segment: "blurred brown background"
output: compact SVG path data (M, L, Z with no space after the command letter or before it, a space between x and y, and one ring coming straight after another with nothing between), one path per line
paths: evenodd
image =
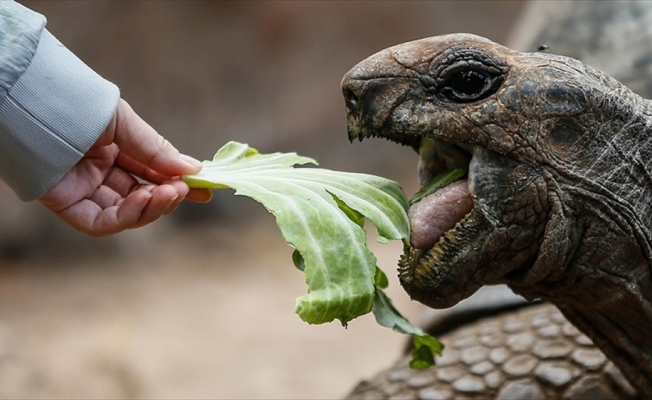
M74 232L33 203L21 204L3 184L0 196L0 397L332 398L344 395L355 382L386 366L398 355L404 337L377 326L370 315L352 323L346 331L336 324L314 327L303 324L293 313L294 299L305 290L302 275L291 266L289 247L284 244L271 217L257 203L219 191L210 205L185 204L177 213L148 227L109 238L93 239ZM138 113L183 152L205 160L229 139L245 142L263 152L292 150L317 159L326 168L372 173L400 181L409 195L416 189L416 157L410 150L380 141L348 143L339 80L356 62L392 44L444 33L472 32L503 43L522 7L521 1L323 1L48 1L26 1L22 3L48 16L48 29L92 68L121 87L122 95ZM395 245L372 245L382 267L391 275L400 250ZM412 304L393 281L394 301L411 316L419 316L419 306Z

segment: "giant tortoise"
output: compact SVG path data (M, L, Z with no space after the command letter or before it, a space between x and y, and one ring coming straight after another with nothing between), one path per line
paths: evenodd
M435 367L425 371L409 370L407 355L392 367L355 387L350 398L411 398L434 399L463 398L638 398L652 391L652 274L652 101L644 99L652 94L652 78L648 73L652 64L652 3L546 2L530 5L514 35L512 46L530 52L519 52L474 35L456 34L418 40L386 49L357 64L342 80L350 139L379 137L412 147L420 154L419 177L421 182L457 165L468 165L468 177L455 187L435 193L428 203L411 210L412 246L399 261L399 279L411 298L435 308L457 307L433 317L429 327L447 346ZM487 290L484 285L506 285L529 302L509 294L499 287Z

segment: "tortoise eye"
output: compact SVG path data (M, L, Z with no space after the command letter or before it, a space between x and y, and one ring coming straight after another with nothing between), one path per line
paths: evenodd
M502 81L501 75L469 68L456 71L448 75L439 85L438 95L441 99L459 103L468 103L484 99L495 93L500 85Z
M448 82L449 87L456 92L466 96L472 96L481 93L484 88L488 78L486 75L476 71L470 70L468 71L462 71L454 75Z

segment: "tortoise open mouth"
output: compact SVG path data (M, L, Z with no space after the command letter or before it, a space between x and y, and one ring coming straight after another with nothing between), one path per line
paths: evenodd
M419 154L418 177L420 186L425 186L433 179L451 170L460 169L468 172L455 181L422 198L419 202L413 203L408 211L411 228L410 246L406 247L398 263L399 278L403 287L413 299L435 308L449 307L476 291L482 285L473 278L481 261L484 241L493 227L483 213L483 205L477 201L474 191L480 163L475 159L482 159L487 150L470 143L445 141L414 129L402 131L394 129L394 124L389 123L379 124L370 123L369 115L375 115L359 110L360 103L347 101L348 130L350 140L362 140L368 138L380 138L411 147ZM391 116L382 115L384 121L391 120Z
M429 137L428 132L423 132L410 126L407 130L395 129L391 121L396 111L410 101L407 97L390 90L392 108L377 107L374 101L387 95L387 86L382 78L376 81L364 81L348 80L343 89L347 110L349 139L353 141L373 137L385 139L402 145L411 147L419 154L418 171L418 180L422 189L433 180L450 171L457 170L469 171L474 147L471 143L453 143ZM473 199L472 186L464 173L459 180L443 187L416 202L412 200L409 214L411 229L410 251L403 257L402 268L416 267L416 263L430 250L449 239L455 236L457 231L464 228L464 222L469 216L473 207ZM356 94L365 91L365 97Z
M375 137L412 147L419 155L418 174L420 185L424 186L433 178L450 170L460 168L469 172L466 176L430 194L417 203L412 205L408 213L411 227L411 242L399 260L399 278L404 288L412 298L429 306L437 308L452 306L482 286L472 278L477 272L484 240L492 228L482 212L478 212L478 205L474 190L478 167L474 165L475 153L483 152L482 148L471 143L446 141L410 123L403 125L397 119L403 114L401 110L410 107L410 99L402 95L405 91L405 85L413 85L412 81L394 78L389 86L383 78L376 80L366 80L348 79L343 89L347 110L348 131L350 140L360 140ZM385 102L377 100L385 97L390 99ZM378 106L384 104L394 105L389 107ZM362 92L364 96L355 95Z
M472 177L465 175L459 179L437 190L410 206L408 213L411 227L410 247L406 249L399 262L399 276L404 287L421 286L421 281L432 282L433 279L443 279L446 275L444 271L459 254L462 244L467 244L471 241L476 242L477 222L474 218L474 201ZM425 186L433 179L452 170L460 168L472 174L474 171L470 169L473 148L465 144L452 144L424 137L419 144L418 178L421 186Z
M465 171L469 171L469 165L472 153L461 147L424 137L419 144L419 161L418 168L419 182L422 188L411 202L409 213L411 225L411 246L417 249L424 250L432 248L445 233L455 227L457 222L462 220L471 210L473 206L473 200ZM454 172L462 171L463 175L458 173L450 178L458 180L447 185L441 183L442 178L450 176ZM434 184L438 190L422 198L421 194L423 190Z

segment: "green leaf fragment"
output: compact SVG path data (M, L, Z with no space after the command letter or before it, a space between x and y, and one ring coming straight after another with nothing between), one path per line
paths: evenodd
M461 168L457 168L452 170L446 171L439 174L432 179L417 192L409 202L411 206L429 195L453 182L457 181L467 173L467 170Z
M444 346L442 343L435 338L427 334L422 335L413 335L413 344L414 348L410 365L413 369L426 369L435 364L434 356L441 356Z
M407 334L414 334L423 335L424 333L421 329L413 325L396 310L391 301L381 289L377 289L373 309L373 313L376 320L380 325L390 328L400 333Z
M388 287L389 285L389 281L386 274L379 268L376 268L375 281L375 285L377 288L384 289Z
M434 356L432 350L427 346L421 346L419 347L415 347L412 353L412 358L409 364L411 368L419 370L423 370L428 368L435 364ZM415 335L414 338L418 338Z
M425 369L435 364L434 357L441 355L444 345L435 338L427 334L420 328L412 324L396 310L391 301L381 289L377 288L374 304L372 311L378 324L392 329L400 333L409 334L413 335L413 339L414 349L412 355L411 367L417 369Z

